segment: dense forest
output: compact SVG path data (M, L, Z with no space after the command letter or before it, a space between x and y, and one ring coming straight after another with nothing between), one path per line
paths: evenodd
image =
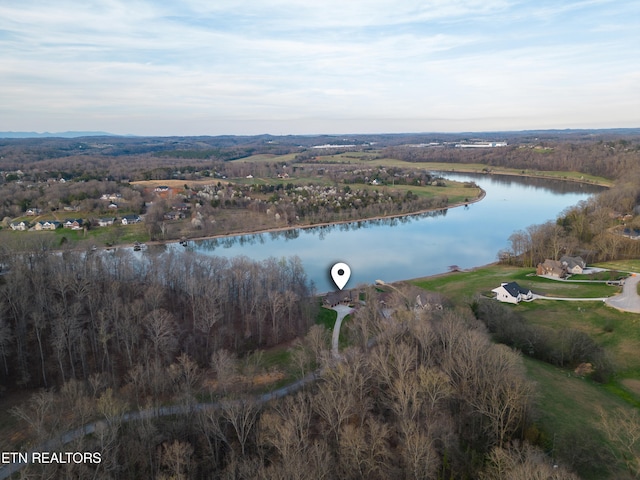
M142 260L134 258L131 251L73 252L54 254L47 250L33 251L19 254L5 253L3 261L8 272L0 277L0 378L5 387L57 387L70 378L88 380L94 373L105 374L116 387L131 369L141 365L146 369L166 366L181 352L206 365L214 351L225 347L239 354L280 343L305 334L314 317L310 296L313 292L298 259L269 260L259 263L240 257L229 260L218 258L201 258L187 252L146 255Z
M450 309L426 311L398 299L390 301L395 310L392 316L382 315L374 300L377 292L371 288L364 296L371 300L354 315L348 330L353 345L336 358L329 353L323 327L315 326L294 349L307 352L310 364L319 367L318 382L287 398L265 402L232 390L229 381L239 364L227 350L217 350L212 359L219 380L211 390L217 401L177 418L149 418L133 422L127 421L124 412L146 395L180 399L182 404L195 405L195 395L202 381L203 368L183 355L169 362L165 346L149 345L150 364L125 376L125 384L117 395L106 379L93 375L87 383L68 379L55 394L50 390L34 396L28 404L14 409L13 413L28 422L41 439L97 415L107 420L99 434L66 446L64 450L100 451L101 464L48 465L41 468L42 474L65 478L87 477L98 474L101 478L328 478L485 478L576 478L563 468L554 468L535 445L539 434L532 426L534 386L526 378L520 356L506 346L492 344L483 324L467 312ZM59 415L73 405L74 418Z

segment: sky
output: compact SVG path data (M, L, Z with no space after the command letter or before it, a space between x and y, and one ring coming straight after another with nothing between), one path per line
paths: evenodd
M636 0L414 0L73 0L0 0L0 131L100 131L133 135L310 134L486 131L535 129L640 127L640 2Z

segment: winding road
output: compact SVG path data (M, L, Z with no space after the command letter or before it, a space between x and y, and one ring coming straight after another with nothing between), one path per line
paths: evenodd
M622 311L634 313L640 313L640 297L637 286L640 281L640 274L631 272L624 282L622 293L608 297L586 298L551 297L537 294L533 294L533 299L546 300L577 301L601 301L612 307ZM567 280L549 276L541 275L541 277L548 278L557 281L579 283L606 283L606 281L578 280ZM605 269L597 269L601 271Z
M174 415L184 415L200 411L218 408L222 405L220 401L189 405L177 405L161 407L125 413L121 418L121 422L128 422ZM108 425L107 420L98 420L76 429L70 430L31 449L27 453L28 458L32 458L32 452L54 452L73 441L101 430ZM258 396L254 399L256 403L260 404L292 394L300 390L305 386L317 380L321 372L317 370L290 384L273 391ZM354 310L344 304L331 308L337 312L337 317L332 336L332 354L339 359L339 337L341 325L344 318ZM23 469L29 463L15 462L0 466L0 480L4 480Z

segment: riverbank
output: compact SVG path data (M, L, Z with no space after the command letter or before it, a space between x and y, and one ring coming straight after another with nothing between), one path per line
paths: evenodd
M294 225L279 227L255 229L256 230L244 229L240 231L221 234L215 234L198 237L190 237L183 239L156 240L146 242L147 245L161 245L166 244L179 243L185 241L199 241L217 239L222 239L247 235L254 235L283 232L294 230L302 230L354 223L416 216L428 213L437 212L470 205L482 201L486 196L486 192L480 188L480 193L476 198L463 202L459 202L453 203L444 207L425 209L413 212L397 214L381 215L361 218L309 224ZM107 249L134 247L134 244L120 244Z
M496 175L520 177L531 178L536 178L546 180L557 180L588 185L593 185L608 188L613 187L613 182L602 178L587 175L587 177L579 172L567 172L539 171L530 172L524 171L496 170L490 169L486 166L482 169L465 168L463 164L461 168L452 169L454 168L436 169L436 171L447 173L467 173L487 175ZM581 175L577 177L566 175L568 173L576 175Z

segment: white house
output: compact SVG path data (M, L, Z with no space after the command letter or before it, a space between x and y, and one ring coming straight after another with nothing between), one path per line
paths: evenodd
M28 230L29 226L28 222L23 221L19 221L21 222L12 222L10 225L13 230L24 231Z
M500 287L493 289L492 292L496 293L496 299L502 302L517 304L521 301L529 301L533 299L533 295L531 291L523 288L515 282L508 283L502 283Z
M104 227L109 226L114 224L116 219L113 217L109 217L105 218L101 218L98 220L98 224L100 227Z

